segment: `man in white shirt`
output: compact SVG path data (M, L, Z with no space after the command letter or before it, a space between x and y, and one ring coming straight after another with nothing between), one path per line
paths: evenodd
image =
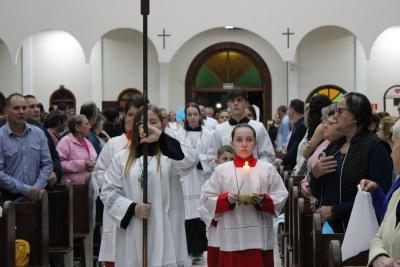
M204 125L209 131L213 131L218 123L214 118L207 116L206 111L204 107L205 106L199 105L200 110Z
M256 158L267 161L274 165L275 154L272 143L265 127L262 123L254 120L249 120L246 116L246 107L249 105L247 92L239 89L235 89L228 94L227 103L232 116L230 120L216 126L214 132L213 144L211 153L216 157L217 155L217 150L223 145L231 145L231 133L235 125L243 123L247 123L254 128L256 132L257 144L253 152L253 154Z

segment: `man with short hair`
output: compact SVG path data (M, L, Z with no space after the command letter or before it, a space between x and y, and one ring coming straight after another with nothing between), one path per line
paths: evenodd
M275 154L272 143L266 129L262 123L254 120L249 120L246 116L246 109L249 104L248 101L248 93L239 89L234 89L228 95L228 100L227 104L231 113L232 118L230 120L216 126L215 129L213 139L213 144L210 151L213 157L217 157L217 150L223 145L231 145L231 132L236 125L243 123L249 124L256 132L257 145L254 150L253 154L256 158L267 161L274 165Z
M96 151L97 155L99 155L101 151L101 144L98 136L93 126L96 124L98 113L98 109L95 103L93 102L87 102L82 105L80 110L80 114L85 115L89 122L91 129L89 134L86 138L91 142L94 147Z
M297 155L298 147L301 141L304 137L306 133L307 129L304 124L304 102L298 99L294 99L290 102L288 114L291 121L294 125L287 147L287 152L282 161L285 170L291 170L295 167Z
M206 106L208 107L205 107L205 115L209 118L214 118L215 114L214 108L210 106Z
M27 102L21 94L16 93L10 95L5 102L5 112L7 119L6 124L0 128L0 202L18 199L22 197L33 201L38 199L40 190L46 187L48 179L51 174L53 169L46 137L42 130L34 126L27 123L28 107Z
M62 168L59 156L54 142L48 131L42 126L40 112L39 103L34 95L24 95L27 102L28 108L27 118L27 122L41 129L44 133L47 139L49 149L52 161L53 167L53 171L51 175L48 179L49 188L53 187L57 182L61 180L62 174Z
M207 116L206 111L206 110L203 105L199 105L199 107L202 119L203 119L204 126L210 131L213 131L218 123L214 118L210 117Z
M277 113L281 121L278 130L276 141L276 145L277 151L281 151L286 147L290 132L290 120L288 115L287 114L287 107L283 105L282 105L277 108Z

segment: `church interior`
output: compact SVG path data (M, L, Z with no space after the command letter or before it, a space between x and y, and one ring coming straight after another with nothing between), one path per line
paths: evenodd
M267 128L272 122L279 106L288 106L294 98L308 103L314 95L327 95L334 104L340 102L346 93L357 92L368 96L373 112L386 112L395 117L400 115L400 0L375 1L370 0L336 1L303 0L293 1L186 0L150 1L148 44L148 98L151 103L168 111L182 112L188 103L194 102L207 107L213 107L216 112L227 109L228 94L237 88L247 92L249 103L259 109L258 120ZM116 108L121 111L130 97L143 93L143 34L139 0L109 1L105 0L67 1L41 0L32 1L0 0L0 103L12 93L35 96L47 112L51 107L61 104L78 111L85 102L94 102L100 111ZM312 246L312 240L300 241L304 234L296 220L306 212L311 218L309 229L321 228L321 221L312 217L303 206L302 213L297 213L297 205L308 205L300 200L300 188L289 192L290 205L284 208L285 222L276 229L278 235L275 253L275 266L329 266L322 259L328 251L338 251L338 243L326 243L322 239L314 241L324 247L314 248L314 263L301 246ZM280 169L288 189L301 184L298 176L291 176ZM90 225L90 229L83 229L85 236L92 235L96 225ZM87 247L86 241L74 246L74 251ZM96 266L96 257L90 257L86 264ZM360 266L365 266L368 254L363 256ZM57 207L50 208L48 212L57 212ZM80 219L91 221L82 214ZM68 194L69 186L62 189ZM82 195L82 200L87 202L86 195ZM196 266L208 266L204 262ZM66 219L70 225L76 223ZM337 237L342 243L343 236Z

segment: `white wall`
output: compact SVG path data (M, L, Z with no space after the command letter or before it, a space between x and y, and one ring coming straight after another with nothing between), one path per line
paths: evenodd
M305 99L312 90L322 85L331 84L339 86L348 91L355 91L355 42L354 35L343 29L336 27L322 27L310 33L303 39L298 48L298 61L297 65L298 75L298 95L300 99Z
M227 30L220 28L218 29L210 30L196 36L190 40L179 50L170 63L170 83L169 108L173 110L177 110L185 104L185 80L188 69L194 58L203 50L209 46L221 42L236 42L241 43L255 50L265 61L270 71L272 81L272 112L282 103L286 103L287 94L286 85L286 65L271 45L257 35L245 30Z
M46 110L48 107L50 95L62 84L74 93L76 98L78 111L83 102L92 101L91 91L90 66L85 61L82 49L78 43L70 34L59 31L48 31L35 34L32 37L32 56L33 92L39 101L43 103Z
M400 84L400 27L394 27L387 30L381 34L375 43L371 51L371 55L370 59L367 63L368 91L368 95L372 103L377 103L379 112L383 110L383 95L388 88L394 85ZM398 116L397 107L389 106L388 111L393 115ZM387 103L393 104L392 100Z
M18 58L17 64L13 64L11 60L11 56L7 48L2 40L0 40L0 91L6 98L9 94L17 92L22 93L22 74L21 61L21 57Z
M133 87L141 91L143 90L142 43L142 34L136 31L128 29L118 29L105 34L103 38L103 99L109 101L116 100L120 92L127 88ZM158 61L156 51L153 45L149 42L148 51L149 49L148 64L148 86L149 98L152 103L159 104L159 92Z
M400 0L387 0L383 1L369 0L337 1L303 0L292 1L256 0L245 1L241 0L169 0L167 1L151 1L151 7L149 21L149 35L157 48L159 55L160 62L169 62L178 49L191 38L205 30L230 25L248 29L256 33L273 45L284 60L294 61L297 45L304 35L310 31L324 25L337 25L350 30L358 37L365 48L368 56L371 46L376 38L383 30L396 25L400 25L400 17L398 13L400 6ZM106 0L73 0L65 1L43 0L28 1L2 0L0 6L0 37L10 49L12 58L15 58L23 40L34 33L50 29L67 31L79 40L88 60L93 46L101 36L111 30L124 27L141 30L140 1L122 0L117 2ZM164 28L173 36L169 39L167 49L162 50L162 39L157 36ZM290 49L286 48L286 38L281 34L288 27L294 31Z

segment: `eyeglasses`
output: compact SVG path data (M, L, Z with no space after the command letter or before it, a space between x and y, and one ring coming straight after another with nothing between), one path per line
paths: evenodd
M336 107L335 112L335 114L338 114L340 116L343 112L345 110L351 110L347 108L344 108Z

